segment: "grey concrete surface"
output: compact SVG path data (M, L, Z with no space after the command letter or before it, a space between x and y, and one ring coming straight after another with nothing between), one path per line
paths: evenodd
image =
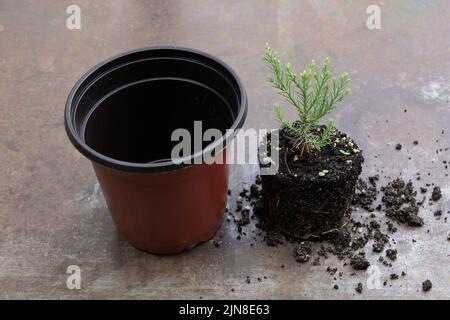
M252 0L238 1L173 1L1 0L0 8L0 298L139 298L255 298L286 299L299 298L356 299L450 298L450 242L446 239L450 229L443 219L436 220L427 206L421 213L427 224L421 229L411 229L401 226L395 236L399 257L393 268L380 266L382 279L387 279L392 272L407 271L407 276L379 289L367 290L366 283L369 275L362 271L350 277L351 270L333 257L319 266L297 264L292 257L292 246L271 248L249 236L237 241L235 225L225 223L217 235L223 243L220 249L206 243L188 252L173 256L155 256L138 251L122 240L116 231L90 165L70 144L64 131L62 115L66 97L72 85L89 67L106 58L129 49L160 44L171 44L197 48L218 56L229 63L242 78L249 95L249 112L246 127L276 127L272 107L277 98L265 79L268 71L260 59L265 42L270 42L293 66L303 66L312 58L319 60L330 56L336 71L348 71L352 79L352 95L334 114L338 127L350 134L364 150L366 160L363 174L368 175L383 170L382 176L413 178L418 171L426 177L423 182L434 182L443 188L442 209L449 210L450 183L441 162L450 159L450 152L435 153L435 149L450 147L450 58L450 3L446 1L337 1ZM231 186L234 194L256 174L256 168L232 167ZM82 30L66 29L66 7L76 3L82 8ZM70 265L80 265L82 277L81 290L68 290L66 269ZM367 7L374 3L380 5L382 29L367 30ZM324 271L327 266L337 266L345 275L336 281ZM420 284L426 279L433 281L433 289L424 295ZM355 295L354 287L359 281L365 285L363 295ZM399 141L404 146L401 152L395 152L394 147ZM368 252L371 263L378 265L377 259ZM419 145L413 147L412 141L418 139ZM355 218L366 214L355 212ZM251 276L250 285L244 280ZM256 277L265 277L260 283Z

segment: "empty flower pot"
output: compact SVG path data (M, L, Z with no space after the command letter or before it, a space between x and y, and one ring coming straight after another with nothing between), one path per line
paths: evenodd
M65 125L68 136L75 147L91 161L113 219L119 232L129 243L142 250L154 253L176 253L210 239L220 227L226 204L228 184L228 168L226 163L208 164L204 161L212 149L221 150L212 157L223 157L226 153L226 148L233 135L233 131L243 126L247 111L247 100L245 91L236 74L223 62L207 54L194 50L175 47L153 47L125 53L110 59L94 67L77 82L69 95L65 110ZM171 153L177 142L171 139L174 130L181 128L194 134L194 121L202 121L202 131L212 128L219 129L225 142L219 140L197 144L181 164L172 160Z

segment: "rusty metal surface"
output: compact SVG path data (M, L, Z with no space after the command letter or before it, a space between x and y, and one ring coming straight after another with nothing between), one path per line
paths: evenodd
M0 298L331 298L448 298L450 291L448 272L450 242L446 240L450 227L442 220L437 222L428 207L421 212L427 225L420 229L408 230L403 228L395 235L399 257L393 268L381 267L383 280L393 272L408 271L406 277L378 290L364 290L363 295L355 295L354 286L359 282L366 283L368 275L363 272L351 277L349 268L333 258L318 266L297 264L292 257L292 247L272 248L257 240L253 247L249 236L237 241L235 225L225 223L217 236L223 243L219 249L209 242L181 255L165 257L145 254L134 249L119 237L112 222L90 165L70 144L64 131L62 117L65 100L70 88L86 69L109 56L133 48L161 44L172 44L204 50L227 61L240 75L248 91L250 108L246 127L263 128L276 126L271 108L277 97L265 82L267 71L260 58L265 42L270 42L295 66L302 66L312 58L331 57L335 71L348 71L352 79L352 97L338 108L334 117L339 128L350 133L363 149L366 158L364 176L383 170L382 176L413 178L416 172L422 172L426 180L441 185L443 192L442 208L449 210L450 182L444 174L443 160L450 160L450 152L435 153L436 149L450 146L450 62L448 58L450 43L450 3L446 1L386 1L381 4L382 26L381 30L368 30L366 25L368 1L296 1L290 0L268 1L77 1L82 11L82 30L66 29L66 9L73 1L30 1L2 0L0 7ZM256 168L232 167L231 185L234 193L254 176ZM82 273L82 290L68 290L66 268L70 265L79 265ZM324 270L328 266L336 266L345 273L343 280L334 281ZM421 282L428 278L433 281L433 289L425 295L421 291ZM399 141L404 146L401 152L395 152L394 147ZM418 139L419 145L413 147L412 141ZM246 276L251 276L251 284L246 283ZM376 257L368 257L376 265ZM261 283L256 278L266 276ZM340 290L331 289L337 283Z

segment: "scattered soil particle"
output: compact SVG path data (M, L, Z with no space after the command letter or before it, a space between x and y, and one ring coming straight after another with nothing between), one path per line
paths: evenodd
M352 267L356 270L366 270L370 265L370 264L364 255L359 254L352 257L350 263Z
M361 281L360 284L359 282L355 288L355 291L359 294L361 294L363 290L363 287Z
M295 250L294 252L294 256L297 262L302 263L304 263L310 260L311 255L312 251L312 242L308 241L304 241L306 242L301 242Z
M440 187L436 186L433 189L432 193L431 198L433 201L438 201L442 196L441 190Z
M338 269L336 267L332 268L331 267L327 267L326 271L328 272L330 276L331 276L335 275Z
M379 230L379 224L372 220L371 224L372 230L375 229L373 233L373 238L375 241L373 245L373 251L377 253L381 253L384 249L385 245L389 242L389 238L390 239L388 235L383 233ZM373 227L374 223L376 223L377 228Z
M401 274L402 277L406 276L406 272L404 271L402 271Z
M402 148L402 146L399 142L395 147L396 150L401 150Z
M393 233L397 232L398 229L397 229L391 221L387 221L386 224L388 228L388 232L389 231Z
M400 277L396 274L394 273L390 275L390 279L393 280L395 280L399 278Z
M414 140L413 143L414 145L418 145L420 143L416 140Z
M437 210L434 212L434 216L438 217L442 216L443 212L442 210Z
M425 193L429 190L427 188L423 187L420 188L421 193Z
M337 289L338 291L339 287L338 285L334 285L333 287L336 291Z
M395 249L390 249L386 250L386 256L393 261L395 261L397 258L397 250Z
M424 223L422 218L418 216L419 206L415 197L417 193L414 189L412 182L405 183L401 178L397 178L386 186L380 189L385 193L381 200L384 204L384 209L386 216L392 218L400 223L404 223L410 226L422 226Z
M427 280L422 283L422 290L425 292L429 291L432 287L432 283L431 281L427 279Z
M349 254L350 244L352 238L350 233L347 229L343 229L338 231L332 232L328 234L328 239L332 245L331 249L330 247L330 252L337 256L338 256L338 258L342 260L343 258Z
M372 205L375 200L377 196L377 192L376 183L373 177L369 177L373 179L368 181L372 182L370 187L363 179L358 179L356 184L356 188L352 203L355 205L360 207L370 212L374 211Z
M247 276L246 279L246 283L248 284L252 283L251 282L250 276Z
M238 223L239 226L244 226L249 224L250 222L250 207L247 207L247 206L243 208L241 214L241 218Z

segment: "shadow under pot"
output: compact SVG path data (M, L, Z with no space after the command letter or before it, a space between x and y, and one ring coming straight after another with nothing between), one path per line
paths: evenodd
M225 160L227 144L233 136L235 130L241 128L245 120L247 111L247 100L245 91L238 77L225 63L207 54L194 50L175 47L153 47L125 53L110 59L94 67L76 83L68 98L65 110L65 123L66 131L73 145L84 155L91 160L110 212L119 232L129 243L144 251L163 254L176 253L210 239L221 225L226 204L228 184L228 167ZM218 129L222 139L203 142L203 133L209 129ZM181 160L173 157L174 147L179 146L181 141L189 142L183 150L188 151ZM186 133L183 138L174 132Z

